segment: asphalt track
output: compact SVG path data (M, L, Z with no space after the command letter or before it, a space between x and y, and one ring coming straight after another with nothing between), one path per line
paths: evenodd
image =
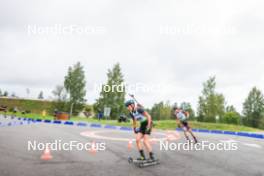
M199 176L264 176L264 140L244 137L216 134L196 133L198 137L199 141L208 141L212 143L227 142L233 141L237 143L238 149L234 151L212 151L208 150L198 151L192 151L176 150L168 151L160 150L160 145L158 141L152 143L156 156L162 164L145 168L138 168L128 163L126 159L130 156L137 157L138 155L133 141L131 150L128 149L128 143L134 136L131 131L86 127L82 127L66 125L25 122L0 116L0 176L74 176L95 176L99 175L116 176L130 176L134 175L139 176L161 176L159 175ZM42 151L28 151L28 141L34 141L48 143L56 140L60 140L64 142L74 141L78 141L82 143L92 142L99 143L105 143L105 151L92 152L85 150L80 151L76 150L68 151L51 151L52 159L47 161L41 160ZM158 131L153 133L153 138L162 140L167 135L166 131ZM185 142L182 138L169 143L176 143ZM10 125L2 125L10 123Z

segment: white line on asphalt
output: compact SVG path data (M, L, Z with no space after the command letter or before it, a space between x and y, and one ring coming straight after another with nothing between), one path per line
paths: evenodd
M256 144L246 143L242 143L243 145L251 147L260 148L261 150L262 147L260 145Z
M100 133L106 133L106 134L110 132L108 131L103 130L101 131L85 131L80 133L80 135L87 137L99 139L109 140L118 141L135 141L135 139L128 138L116 137L111 137L100 135L97 134ZM151 140L156 141L163 141L168 139L166 137L164 138L154 138ZM166 134L158 132L154 132L154 134L156 134L165 136L167 135ZM117 131L120 132L122 131Z
M219 140L220 142L227 143L241 143L243 145L247 146L261 149L262 147L260 145L251 143L246 143L238 141L231 139L227 140Z
M236 143L240 142L232 139L228 139L230 140L219 140L220 142L227 143Z

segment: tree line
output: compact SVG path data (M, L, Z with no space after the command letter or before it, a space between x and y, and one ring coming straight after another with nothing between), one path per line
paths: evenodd
M189 102L175 102L172 104L168 101L162 101L154 104L151 108L147 109L155 120L175 119L174 115L175 107L180 106L189 111L191 120L196 120L202 122L223 123L244 125L259 128L264 128L264 98L262 92L254 86L248 95L248 96L243 103L243 111L241 115L233 105L227 105L224 95L216 91L216 77L210 77L202 84L203 88L201 94L198 98L197 112L196 113ZM127 112L124 106L126 92L125 87L122 92L115 89L114 85L123 85L125 81L121 69L120 64L116 63L113 68L108 70L107 75L107 82L102 86L100 94L93 106L94 111L97 113L103 112L105 107L111 108L110 119L116 119L121 114L126 114ZM74 95L75 99L71 98L73 102L80 100L79 104L84 103L85 89L85 83L84 72L79 62L73 69L69 68L68 74L65 78L64 85L67 91L71 90L70 97ZM106 92L104 88L106 86L112 88L111 90ZM75 111L81 110L81 106L80 108L75 107ZM76 76L68 76L73 74L70 72L75 72ZM71 86L67 85L74 82L76 82ZM76 79L75 81L71 79Z
M189 102L177 102L171 103L168 101L162 101L154 104L151 108L147 109L155 120L175 119L174 114L175 107L180 106L189 111L191 120L196 120L202 122L223 123L244 125L264 129L264 97L262 92L254 86L243 103L243 110L241 114L237 111L233 105L227 105L224 95L216 91L216 77L210 77L202 84L203 88L201 94L198 98L198 104L196 113ZM60 111L71 112L75 115L84 110L89 111L94 111L96 114L103 113L105 107L111 108L110 119L117 119L122 114L128 114L124 105L126 91L125 87L119 92L114 85L119 85L124 86L125 80L119 63L115 64L112 69L108 69L106 83L102 87L98 98L95 103L91 106L86 105L86 81L84 69L80 62L79 62L74 65L69 67L63 83L62 85L57 85L52 92L54 96L53 109ZM38 97L39 99L43 99L43 92L41 91ZM0 89L0 96L7 95L7 90L3 94ZM106 86L111 88L111 90L105 91Z
M197 114L195 113L190 103L186 102L181 103L180 107L185 107L185 109L190 112L190 120L196 120L201 122L222 123L241 125L264 129L264 97L261 91L254 86L243 103L243 110L241 114L237 111L233 105L227 105L224 95L215 91L216 85L216 78L211 76L208 80L203 83L203 88L201 94L198 98ZM175 119L174 113L174 108L179 106L176 104L171 106L169 102L161 102L153 105L153 107L149 110L154 119L160 120L167 119Z

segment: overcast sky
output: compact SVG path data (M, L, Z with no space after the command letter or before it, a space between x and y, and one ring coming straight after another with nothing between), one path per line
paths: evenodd
M30 89L29 97L36 98L40 91L44 90L44 97L48 98L52 96L51 92L57 84L62 84L68 67L79 61L84 65L87 82L87 97L88 103L93 103L100 93L94 90L94 86L105 83L107 70L112 67L115 63L120 62L127 85L161 86L165 89L148 92L142 90L132 91L145 106L151 106L156 102L168 100L172 103L186 101L192 103L193 107L197 108L197 101L202 89L202 83L212 76L216 76L217 86L217 91L224 94L227 104L233 104L240 112L244 100L253 86L256 86L264 92L264 32L264 1L260 0L165 0L118 0L114 1L100 0L93 1L87 0L28 0L24 1L16 0L1 0L0 8L0 89L15 93L21 97L27 97L26 88Z

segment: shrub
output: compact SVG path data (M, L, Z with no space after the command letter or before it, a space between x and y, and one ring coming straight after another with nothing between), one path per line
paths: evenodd
M233 124L239 124L240 122L240 117L239 113L235 112L226 112L221 120L222 123Z

